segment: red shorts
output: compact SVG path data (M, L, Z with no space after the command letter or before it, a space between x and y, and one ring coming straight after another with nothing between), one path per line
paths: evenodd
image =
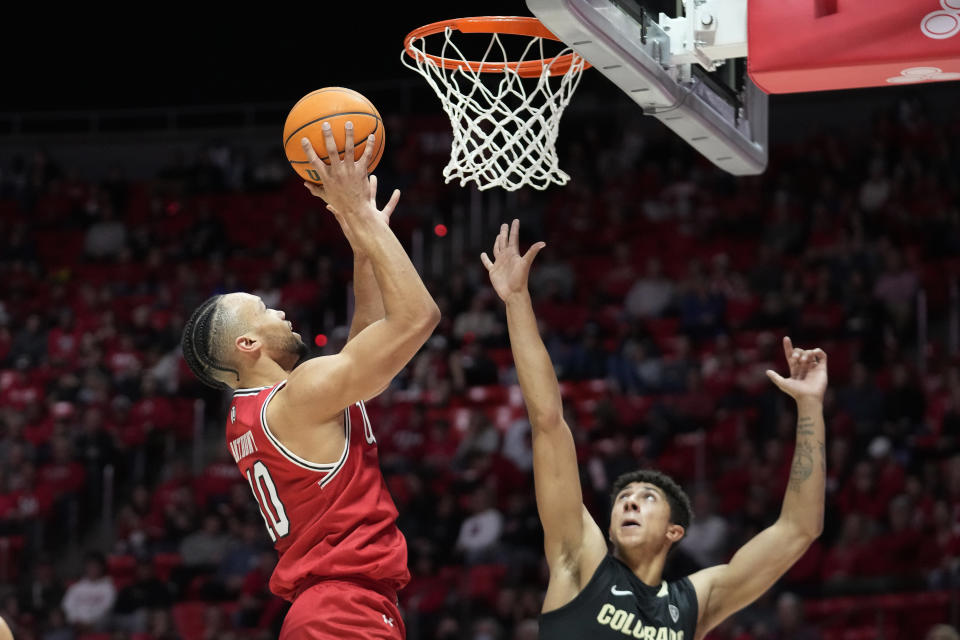
M304 590L294 601L285 618L278 640L361 640L366 639L389 640L405 640L405 628L394 596L392 600L387 594L347 581L325 580Z

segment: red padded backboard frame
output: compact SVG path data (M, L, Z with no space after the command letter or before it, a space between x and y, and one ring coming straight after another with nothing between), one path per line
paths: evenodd
M752 80L767 93L784 93L942 81L960 80L960 0L748 0L748 72Z

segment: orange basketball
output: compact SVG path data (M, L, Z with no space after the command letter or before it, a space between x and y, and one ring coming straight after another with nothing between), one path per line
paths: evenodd
M321 182L318 172L310 166L300 141L304 136L310 140L318 156L329 165L322 127L323 122L330 122L341 160L344 156L345 137L344 124L349 121L353 123L355 146L355 159L360 159L366 146L366 139L371 133L375 136L373 152L368 167L368 173L373 171L382 157L385 140L385 131L380 114L371 102L358 92L343 87L327 87L312 92L303 97L293 106L286 119L283 136L284 152L293 169L305 180L315 183Z

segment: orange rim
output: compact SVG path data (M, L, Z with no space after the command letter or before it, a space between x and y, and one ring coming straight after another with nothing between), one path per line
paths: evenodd
M447 70L456 70L465 64L474 72L502 73L507 67L523 78L539 77L545 64L549 66L551 76L564 74L570 69L575 54L571 53L550 58L531 60L522 62L484 63L443 58L415 49L412 45L412 41L443 32L448 28L465 33L494 33L544 38L559 42L560 40L536 18L530 17L497 16L450 19L429 24L412 31L404 39L404 47L407 54L413 58L424 57ZM591 66L584 61L584 68Z

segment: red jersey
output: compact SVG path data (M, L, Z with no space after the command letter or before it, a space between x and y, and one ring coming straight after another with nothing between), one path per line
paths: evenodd
M235 391L226 424L227 445L241 472L250 485L280 559L270 580L271 592L291 602L304 590L322 580L342 580L373 581L391 591L399 591L409 580L406 542L396 523L398 513L379 469L377 445L363 402L344 410L345 445L339 460L329 464L320 464L303 459L287 449L270 430L266 417L266 408L271 399L285 385L284 381L273 386Z

